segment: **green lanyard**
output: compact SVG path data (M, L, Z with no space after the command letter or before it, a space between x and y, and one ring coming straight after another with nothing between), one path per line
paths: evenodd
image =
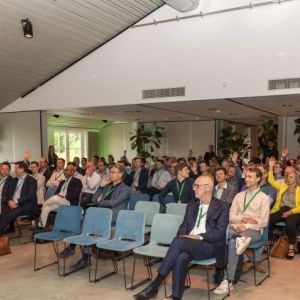
M203 218L207 213L207 210L206 212L202 214L202 208L201 206L200 214L198 216L197 225L197 229L199 227L200 223Z
M178 181L176 181L178 193L179 195L179 201L181 201L181 196L183 192L183 187L184 189L185 182L179 183L178 185Z
M105 194L104 197L104 201L106 198L106 197L110 195L115 189L115 187L114 186L110 186L108 190Z
M245 193L244 200L244 207L243 212L245 212L247 208L248 208L250 204L254 199L260 191L260 188L252 197L248 202L247 204L246 199L247 192Z

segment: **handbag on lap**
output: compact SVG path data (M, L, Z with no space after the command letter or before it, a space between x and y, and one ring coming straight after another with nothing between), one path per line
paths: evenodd
M289 244L287 236L281 236L276 242L273 247L270 254L271 257L280 258L286 258L286 257L288 254L289 248Z
M9 240L8 236L3 236L1 237L0 238L0 256L8 254L12 253L11 252L9 244Z

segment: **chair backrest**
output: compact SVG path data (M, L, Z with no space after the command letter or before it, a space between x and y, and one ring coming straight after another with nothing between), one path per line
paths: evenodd
M135 210L133 211L137 211L145 213L146 217L146 221L145 224L149 226L151 226L152 225L154 216L158 213L159 213L160 206L159 203L150 201L140 201L136 203Z
M81 207L77 206L61 206L59 208L55 218L54 229L52 230L56 231L67 232L76 235L80 234L81 230L81 215L82 211Z
M168 195L165 197L166 203L175 203L175 199L174 199L173 195ZM159 195L161 194L156 194L153 196L153 200L151 201L158 202L159 202Z
M129 201L128 205L128 209L130 210L134 210L135 208L136 203L140 201L149 201L150 197L148 194L140 193L132 193L131 192Z
M115 239L122 240L131 240L139 243L142 245L144 242L144 233L145 221L146 217L144 213L142 212L133 211L127 210L121 210L118 215L116 223L115 238Z
M185 215L187 204L185 203L168 203L166 206L166 213L169 214L173 214L183 216Z
M109 240L111 232L112 210L107 208L97 207L89 207L86 212L85 216L82 230L82 234L86 234L100 236Z
M181 224L183 220L183 217L179 215L165 214L156 214L153 220L151 234L150 239L150 243L166 245L170 245L173 239L176 235Z

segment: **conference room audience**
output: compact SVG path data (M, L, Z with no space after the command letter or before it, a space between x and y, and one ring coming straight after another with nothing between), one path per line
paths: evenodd
M12 180L10 180L9 185L12 185L6 188L4 192L2 198L2 208L0 216L0 236L2 235L6 227L12 222L16 220L19 216L24 215L28 215L33 218L37 213L38 207L36 196L37 188L37 183L34 178L27 174L27 164L22 161L18 161L20 162L15 163L15 172L17 177Z
M30 164L30 168L32 175L32 177L36 179L37 183L37 201L39 206L43 205L45 196L45 178L39 171L39 167L38 162L34 161L33 160Z
M194 180L189 177L190 171L186 162L183 161L177 165L176 170L176 178L175 178L168 182L161 192L159 196L159 202L164 208L168 202L167 195L171 193L174 198L175 202L184 203L189 203L195 201L195 197L193 189Z
M82 181L83 186L82 191L80 202L80 206L81 205L83 209L86 209L88 204L90 204L92 201L93 196L97 189L100 184L100 176L96 171L96 169L95 162L88 162L86 166L86 171Z
M47 190L46 192L45 199L47 199L54 195L61 181L62 181L65 179L64 172L65 160L62 158L58 158L56 162L56 170L54 170L50 178L47 182L46 184Z
M274 226L278 222L282 222L286 223L286 228L289 244L289 249L287 259L293 259L295 255L295 247L297 232L297 227L300 223L300 187L298 184L298 175L294 167L290 166L285 169L285 183L280 183L276 182L273 175L273 168L276 162L276 158L269 158L269 167L268 180L269 184L277 190L277 198L275 203L271 211L270 220L270 227Z
M46 158L42 156L41 158L40 156L39 163L39 173L45 177L45 186L46 184L50 178L52 173L49 168L48 166L48 162Z
M82 183L79 179L74 177L75 171L76 171L76 167L74 163L68 163L64 171L64 180L60 181L60 182L54 195L45 201L43 205L40 218L39 227L43 228L46 227L49 213L59 208L60 206L65 205L69 206L72 205L79 205L79 201L80 195L82 188Z
M57 163L58 157L56 153L55 154L55 149L53 145L50 145L48 149L48 162L50 170L55 170L56 166L57 168Z
M154 195L156 194L160 194L162 190L171 179L171 177L170 173L166 170L165 169L164 161L162 160L157 160L155 166L156 164L156 168L154 169L154 173L152 177L151 183L151 187L149 188L148 188L147 192L150 196L150 201L152 200Z
M233 185L228 184L227 179L227 172L225 168L220 167L216 169L215 174L215 180L217 184L215 185L214 192L214 197L221 200L228 202L230 206L234 198L238 191L237 187Z

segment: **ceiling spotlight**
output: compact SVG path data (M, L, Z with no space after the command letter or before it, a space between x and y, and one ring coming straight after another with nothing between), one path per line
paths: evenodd
M25 39L26 38L33 38L33 35L32 24L28 19L28 18L26 19L22 19L21 21L23 29Z
M292 107L292 105L290 104L283 104L282 107Z

